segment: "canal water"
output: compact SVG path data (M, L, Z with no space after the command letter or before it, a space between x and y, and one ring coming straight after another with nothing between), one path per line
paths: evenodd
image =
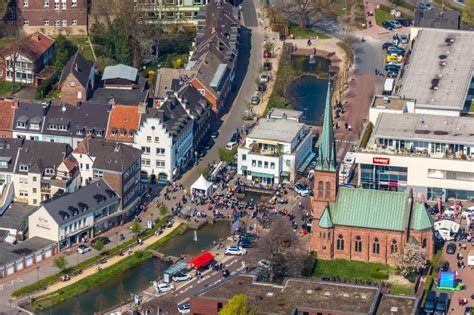
M85 293L65 301L39 313L41 315L54 314L52 315L73 314L77 309L77 305L80 305L81 314L92 314L99 309L100 304L104 310L120 304L120 292L130 297L132 293L138 292L146 288L152 281L162 277L164 270L170 265L158 259L154 258L148 260L101 284L92 288ZM197 241L194 240L194 230L189 229L181 235L174 238L163 245L157 250L167 255L177 256L184 255L191 257L211 247L213 242L228 237L230 233L230 224L227 222L217 222L215 225L208 224L197 231Z
M321 125L327 91L328 78L329 63L326 59L318 57L315 58L315 63L309 63L309 57L299 56L292 61L293 67L300 72L315 74L316 75L303 75L290 84L288 91L288 95L295 109L304 112L304 122L311 125Z
M295 109L304 112L304 120L306 124L321 126L327 92L328 80L326 79L318 79L317 77L310 75L304 75L295 80L290 86L288 92Z

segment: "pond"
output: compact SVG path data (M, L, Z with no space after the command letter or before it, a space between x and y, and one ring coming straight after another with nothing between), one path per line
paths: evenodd
M144 262L105 282L91 289L85 293L56 305L49 309L37 314L45 315L50 314L72 314L78 302L81 309L81 314L92 314L98 310L99 300L98 296L102 296L102 304L104 309L119 305L120 300L117 294L120 286L129 298L131 293L138 292L146 288L152 281L162 277L164 271L170 264L154 258ZM194 230L189 229L183 234L172 239L160 247L158 251L167 255L176 256L185 255L190 257L210 248L213 242L224 239L230 235L230 226L229 222L217 222L215 225L208 224L197 231L197 241L194 241Z
M289 97L291 100L295 109L304 112L304 120L306 124L315 125L322 125L322 118L324 110L327 91L328 81L327 79L320 79L312 75L303 75L294 81L290 86L288 92Z

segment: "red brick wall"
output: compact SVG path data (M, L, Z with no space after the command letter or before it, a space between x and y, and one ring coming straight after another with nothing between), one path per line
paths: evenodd
M430 261L432 259L434 252L434 235L432 229L427 229L429 230L419 231L412 231L410 232L410 236L414 237L418 242L419 245L422 246L426 243L426 247L423 247L426 249L427 257Z
M74 75L70 74L69 74L65 81L63 83L61 87L61 100L66 103L74 106L76 105L78 101L86 101L87 90L81 85ZM82 97L79 99L76 94L80 91L82 92ZM74 86L70 86L72 82L74 82Z
M191 314L196 315L200 314L205 315L218 315L218 303L222 303L223 306L227 304L227 300L223 300L203 298L198 297L194 296L195 297L191 297L190 302L191 310Z
M77 6L72 8L72 0L67 0L65 9L61 8L62 0L60 0L60 9L54 9L54 0L49 0L49 7L44 7L44 0L29 0L29 4L28 7L23 7L23 0L17 0L17 9L18 7L17 18L21 26L24 20L29 20L29 30L33 27L44 27L44 19L49 19L49 27L54 27L55 20L60 20L67 19L67 27L74 28L72 25L72 19L77 19L77 26L86 29L87 25L87 0L77 0Z

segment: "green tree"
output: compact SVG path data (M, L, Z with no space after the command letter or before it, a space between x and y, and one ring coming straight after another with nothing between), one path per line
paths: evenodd
M208 167L200 167L198 170L198 172L199 174L205 176L203 177L208 178L210 176L210 172Z
M139 237L138 236L141 231L141 226L138 221L137 223L135 220L135 223L134 221L130 227L131 231L135 236L135 237Z
M474 0L467 0L464 4L463 12L462 17L463 22L471 26L474 26Z
M77 47L63 35L61 34L55 38L55 49L54 66L57 73L60 75L64 67L69 60L77 50Z
M94 243L93 248L98 251L98 252L102 254L103 249L104 251L105 245L103 241L99 239L100 240L98 240Z
M164 215L168 214L169 210L167 206L163 204L161 204L159 208L159 211L162 216L166 216Z
M56 257L53 262L54 266L63 271L67 268L67 262L66 258L62 255L59 255L61 256Z
M229 163L233 162L234 160L234 155L235 155L237 151L237 147L235 147L231 150L227 150L227 149L222 147L218 149L218 151L219 159L224 162Z
M233 296L228 302L221 310L218 315L247 315L249 311L248 300L248 298L243 294L240 294Z

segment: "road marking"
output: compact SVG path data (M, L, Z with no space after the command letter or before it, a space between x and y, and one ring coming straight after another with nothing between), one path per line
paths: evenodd
M182 294L187 291L193 288L193 286L191 285L189 286L188 286L184 289L179 292L181 294Z
M208 279L209 278L211 277L208 275L205 276L196 282L199 283L203 282L203 281Z
M8 283L0 284L0 291L4 290L5 287L13 287L16 281L17 282L23 282L23 280L19 278L18 279L14 279L12 280Z
M159 295L157 294L152 293L145 291L142 292L145 294L147 294L155 297L159 297Z

